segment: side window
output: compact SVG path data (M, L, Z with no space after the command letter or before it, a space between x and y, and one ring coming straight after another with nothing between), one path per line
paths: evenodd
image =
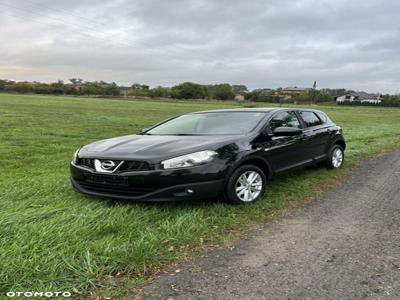
M280 113L273 117L270 122L269 125L270 129L273 130L278 127L288 127L301 128L300 122L294 112L289 112L285 111L285 112Z
M326 123L327 121L327 117L323 112L319 112L317 111L316 113L318 117L319 117L322 122L322 123Z
M304 111L300 112L300 114L302 119L303 119L307 126L308 127L316 126L322 124L321 120L320 120L314 112L308 111Z

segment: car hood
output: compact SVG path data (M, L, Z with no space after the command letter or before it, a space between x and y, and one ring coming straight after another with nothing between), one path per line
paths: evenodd
M231 143L240 140L240 136L174 136L130 135L98 141L83 147L78 154L81 157L117 159L125 160L132 159L157 161L190 153L205 150L215 150L223 146Z

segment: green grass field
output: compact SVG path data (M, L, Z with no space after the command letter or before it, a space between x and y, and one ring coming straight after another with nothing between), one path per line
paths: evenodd
M400 109L353 107L320 107L338 124L343 127L348 146L345 167L338 171L329 171L323 168L294 171L277 177L269 183L266 196L259 202L246 206L230 206L219 202L155 203L120 202L83 196L72 191L69 181L69 164L72 153L80 146L99 139L135 133L141 129L171 116L187 112L239 106L232 102L160 102L90 99L0 94L0 293L11 291L71 291L101 295L122 295L129 288L133 288L160 266L205 247L227 243L257 222L265 220L291 206L311 198L346 175L350 169L363 159L387 149L400 147ZM258 102L257 106L269 106Z

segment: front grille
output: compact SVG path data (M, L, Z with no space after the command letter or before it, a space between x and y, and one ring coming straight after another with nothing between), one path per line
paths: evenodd
M79 184L81 187L87 190L95 192L113 195L129 196L133 197L137 196L141 196L155 191L158 189L154 188L146 188L118 186L108 185L101 185L90 182L75 179Z
M94 169L94 160L90 158L78 158L77 161L77 165L83 166L91 169Z
M140 161L124 161L122 165L114 172L116 173L131 172L138 171L144 171L151 170L151 166L148 162ZM77 161L77 165L85 167L93 170L95 169L94 164L94 159L90 158L78 158ZM121 161L122 160L112 160L117 166ZM102 161L104 160L99 160Z
M118 172L126 172L139 171L143 171L150 170L150 166L149 163L141 161L125 161L119 168L117 171Z

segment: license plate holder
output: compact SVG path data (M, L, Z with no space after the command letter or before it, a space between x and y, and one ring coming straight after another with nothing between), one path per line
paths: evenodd
M123 186L128 186L128 177L124 176L103 175L97 174L93 174L85 173L84 176L84 180L89 183L96 184L104 185Z

